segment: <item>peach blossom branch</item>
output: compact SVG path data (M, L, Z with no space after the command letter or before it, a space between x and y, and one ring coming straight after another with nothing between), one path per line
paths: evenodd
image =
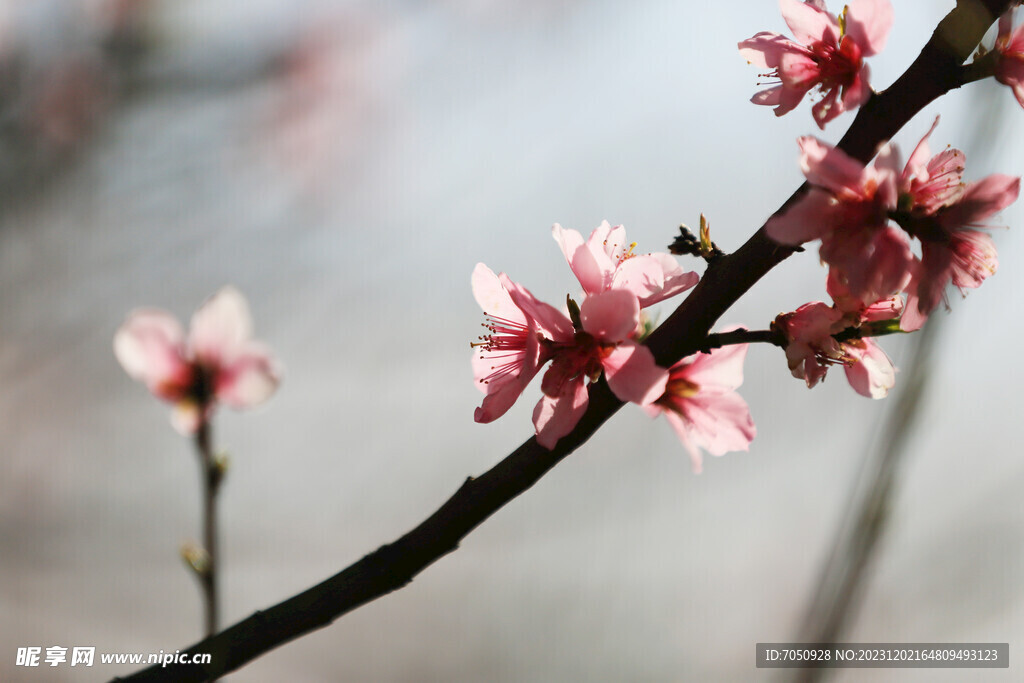
M532 437L481 477L470 477L434 514L398 540L380 548L325 581L266 610L258 612L221 632L182 650L186 653L211 653L210 665L154 666L123 679L133 681L200 681L214 678L237 669L275 647L327 625L351 610L407 585L421 571L457 548L462 538L507 503L522 493L585 441L622 406L603 380L590 385L589 408L572 433L561 439L553 450L543 449ZM837 147L864 164L873 157L878 146L890 138L928 103L961 84L961 68L989 27L1014 0L959 0L956 7L941 21L918 57L888 90L870 97ZM710 329L720 316L770 270L795 252L770 240L762 226L739 250L711 261L701 281L675 312L651 335L647 342L659 364L666 367L703 347ZM783 211L807 191L806 182L778 210Z

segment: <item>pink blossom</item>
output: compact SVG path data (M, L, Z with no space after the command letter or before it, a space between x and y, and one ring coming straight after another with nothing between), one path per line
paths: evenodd
M580 328L570 334L565 331L566 323L573 329L569 319L565 318L556 335L545 343L552 362L541 381L543 396L534 410L533 417L538 443L549 449L573 429L586 410L588 403L586 380L596 381L603 371L610 390L621 400L647 405L662 395L668 378L668 371L657 365L649 349L630 338L639 323L640 306L637 297L629 291L613 289L586 297L580 308ZM526 311L536 303L525 288L517 287L510 291L513 301Z
M829 365L842 363L845 358L840 345L832 336L835 326L843 317L842 312L822 302L812 302L801 306L795 312L779 315L772 325L780 330L787 339L785 351L789 368L794 377L805 380L808 388L812 388L826 375Z
M473 274L473 293L488 317L484 326L489 332L472 345L478 350L473 359L474 374L478 387L487 395L473 417L480 423L493 421L506 412L545 363L552 361L543 377L541 387L543 394L534 411L533 417L538 443L549 449L573 429L586 410L588 403L587 381L596 381L603 373L613 393L622 400L647 405L664 393L669 371L657 366L650 351L632 339L640 318L640 304L636 295L626 289L614 289L589 295L580 306L577 325L564 313L539 300L524 287L502 274L497 276L483 264L478 264Z
M861 298L853 296L842 274L838 270L830 269L827 280L826 289L834 303L834 307L842 313L847 327L858 326L863 323L891 320L902 317L904 307L902 298L892 290L884 291L871 291Z
M942 207L953 203L962 195L964 188L962 179L965 163L965 158L963 152L948 147L936 156L930 157L929 138L939 123L938 115L929 130L920 141L911 155L899 179L898 188L898 207L904 210L912 209L920 213L931 215Z
M793 312L778 316L772 326L787 338L786 354L789 367L794 377L804 379L809 389L824 378L830 365L843 365L849 384L861 395L871 398L883 398L895 384L895 369L886 355L871 338L855 339L839 342L834 336L845 329L878 317L889 306L891 311L899 307L890 299L863 308L861 320L851 321L850 312L819 302L805 304ZM847 303L850 298L843 297Z
M653 417L663 414L691 456L694 471L699 473L702 468L701 447L717 457L731 451L747 450L757 431L746 403L736 391L742 382L742 367L747 348L746 343L712 350L710 354L700 353L685 358L670 368L668 381L663 395L644 409Z
M903 320L903 329L909 331L919 328L932 310L944 299L946 286L951 283L961 289L979 287L986 278L995 273L998 267L997 251L990 235L975 228L992 228L982 222L1015 201L1019 194L1020 178L994 173L980 181L967 185L958 200L951 205L938 209L928 220L912 216L910 221L922 241L922 257L908 286L908 311Z
M561 313L547 304L538 301L524 289L513 283L504 273L497 275L481 262L475 268L472 277L472 288L474 296L485 313L486 321L482 324L489 332L472 345L476 350L472 359L474 375L478 388L486 394L481 406L477 408L474 416L475 422L488 423L503 415L514 403L551 354L549 345L541 344L544 340L572 338L574 332L571 322ZM517 288L526 293L519 300L528 307L529 315L511 298L509 291Z
M1012 28L1012 9L1001 16L998 23L998 33L995 45L995 50L998 54L995 72L995 77L997 81L1010 87L1018 102L1024 107L1024 25L1019 26L1015 29Z
M694 272L686 272L669 253L633 254L637 243L628 243L624 227L620 225L612 227L605 221L594 230L585 242L579 232L554 224L552 234L586 294L591 295L614 289L630 291L639 298L641 309L687 290L697 283L699 276Z
M983 222L1016 200L1019 194L1020 178L996 173L971 184L963 184L964 156L959 150L947 149L924 163L929 155L928 138L938 123L937 119L913 153L900 179L898 209L892 216L907 232L921 240L921 260L912 267L912 277L907 286L908 309L901 323L904 330L910 331L919 328L933 309L944 299L946 286L951 282L961 289L979 287L986 278L995 273L998 265L997 253L991 237L976 228L991 228Z
M222 402L236 409L248 408L264 401L274 392L280 380L280 369L268 349L261 343L251 339L252 324L247 302L237 290L229 286L223 288L201 306L193 316L187 340L181 325L171 314L159 309L142 309L131 312L114 337L114 353L129 376L145 383L154 396L174 404L172 423L183 434L193 434L205 420L209 419L217 403Z
M889 0L852 0L838 17L828 13L823 0L780 0L780 11L797 41L790 40L775 32L761 32L738 44L741 55L758 68L771 69L765 76L779 79L779 84L758 93L750 100L756 104L774 106L776 115L780 116L792 110L810 90L817 88L824 97L812 107L813 117L820 128L844 111L856 109L870 98L869 71L863 59L881 51L886 43L892 23L893 12Z
M910 278L915 259L904 234L889 224L889 213L897 207L898 155L890 145L883 146L872 164L866 166L843 152L812 137L803 137L798 140L801 150L800 165L811 187L805 195L783 213L772 217L765 226L768 236L781 244L796 245L815 239L821 239L820 258L841 273L854 297L869 301L873 293L884 296L901 290Z

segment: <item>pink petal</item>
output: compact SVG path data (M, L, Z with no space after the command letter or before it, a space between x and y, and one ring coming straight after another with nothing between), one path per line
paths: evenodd
M591 294L603 291L611 277L614 266L602 251L595 254L593 250L587 247L580 233L574 230L566 230L556 223L551 230L555 240L559 245L570 267L586 293Z
M590 334L601 343L616 343L628 338L636 329L639 322L640 305L636 296L631 291L612 289L586 298L581 306L581 321L584 330Z
M922 138L911 154L901 175L901 185L906 186L909 190L909 182L911 178L916 178L923 182L928 180L929 175L927 169L927 165L930 158L930 149L928 141L930 136L938 125L940 118L938 115L929 130Z
M622 262L614 273L611 285L612 289L623 289L631 292L639 298L641 308L647 307L691 288L698 282L699 276L694 272L685 272L671 255L663 253L654 253L630 258Z
M247 303L239 291L233 287L227 285L205 302L192 317L189 335L189 347L194 357L210 365L217 365L222 357L231 353L232 349L250 338L252 333L252 324Z
M1020 178L1002 174L994 174L967 186L960 200L939 214L941 223L948 228L954 229L964 226L974 226L1011 204L1018 198L1020 187Z
M861 106L869 100L872 94L871 88L869 84L869 67L865 64L854 77L853 81L842 89L842 96L839 102L841 106L838 113L853 110Z
M798 245L821 237L833 228L835 222L833 217L838 207L831 195L821 189L813 188L783 213L772 216L765 225L766 233L772 240L785 245Z
M849 3L846 15L846 32L859 46L864 56L870 56L878 53L885 47L893 22L893 8L888 0L853 0Z
M541 348L536 334L531 334L527 339L527 346L521 355L503 356L496 355L486 356L475 354L472 359L475 383L486 394L480 407L475 410L474 421L481 423L488 423L505 414L512 406L541 367ZM507 363L518 364L518 370L493 377L497 367Z
M818 63L805 54L797 52L784 52L780 57L778 69L779 75L785 89L800 91L802 95L821 80L821 68Z
M267 400L274 392L279 384L281 371L269 350L258 342L248 342L219 368L215 376L215 395L217 399L236 409L248 408Z
M819 253L822 259L838 270L845 279L850 295L859 298L862 302L877 301L905 288L910 278L915 259L903 231L888 225L880 229L862 225L856 229L851 224L835 231L823 242Z
M780 105L784 86L779 85L759 92L752 96L750 101L755 104L760 105L773 106Z
M807 91L805 88L793 88L782 85L783 89L780 95L780 100L779 104L774 111L775 116L781 116L795 108L802 100Z
M924 242L921 247L922 255L920 264L916 269L912 280L908 288L917 301L917 308L921 314L926 316L943 300L945 288L951 280L953 268L953 256L952 251L944 246L929 242Z
M687 402L685 413L692 438L700 446L713 455L720 456L728 452L749 450L749 444L756 435L756 428L750 414L748 405L736 391L723 394L701 394Z
M801 152L800 165L805 176L811 184L827 189L841 199L866 199L864 188L865 166L841 150L809 136L805 136L798 139Z
M601 225L593 231L588 240L588 247L595 252L604 252L613 265L617 264L629 247L624 226L620 225L611 227L607 221L603 221Z
M628 401L642 405L647 405L661 397L665 392L669 372L656 364L653 355L647 347L631 341L627 341L620 344L601 360L607 382L613 393L623 401Z
M474 412L474 421L478 423L489 423L497 419L506 413L521 395L525 387L519 375L501 383L492 383L483 387L490 392L482 400L481 406L476 408Z
M183 347L184 333L178 321L167 312L152 309L135 311L129 315L126 321L117 331L114 338L114 352L118 360L129 376L147 384L151 391L162 398L176 399L188 384L191 376L190 366L183 358L184 351Z
M825 96L812 107L812 116L820 129L824 130L825 124L832 120L843 112L842 103L838 99L839 87L837 86L828 91Z
M690 456L694 473L698 474L702 472L702 454L690 433L690 428L683 416L671 410L664 410L663 414L684 447L688 452Z
M474 269L471 280L473 296L485 314L498 318L524 324L526 323L526 319L520 308L516 306L500 278L483 263L478 263Z
M537 299L524 287L503 276L501 280L516 306L520 308L530 322L536 325L545 336L554 341L571 341L575 334L572 323L567 316L557 309Z
M876 399L885 397L895 384L895 369L891 361L880 347L871 339L862 339L844 343L844 347L848 354L856 359L854 363L846 366L845 371L851 387L860 394L866 397Z
M738 344L711 350L711 354L701 353L690 356L693 360L687 365L682 365L686 359L670 368L670 380L680 376L698 385L702 392L721 393L734 390L743 383L743 365L748 348L748 344Z
M922 312L919 300L915 293L909 293L900 322L900 329L905 332L912 332L920 329L927 320L928 316L928 312Z
M812 4L805 3L798 0L780 0L779 4L782 15L797 41L806 45L810 45L816 42L823 42L834 44L838 41L839 31L838 23L835 17Z
M771 32L759 32L747 40L740 42L738 46L741 56L751 64L759 68L768 69L776 68L783 53L790 52L800 52L806 54L808 50L777 33Z
M874 185L875 189L871 199L874 205L874 209L880 213L885 213L896 208L898 203L899 190L900 156L895 145L885 144L880 147L872 164L866 169L865 178L865 183L867 187ZM884 225L885 219L879 216L875 218L878 225Z
M574 381L564 383L560 394L556 397L543 396L536 406L533 415L533 420L538 444L550 450L554 448L558 440L571 432L585 413L589 399L583 376Z
M986 278L998 271L998 257L995 245L989 234L973 230L960 230L953 234L949 247L953 254L951 278L954 285L961 288L978 288Z

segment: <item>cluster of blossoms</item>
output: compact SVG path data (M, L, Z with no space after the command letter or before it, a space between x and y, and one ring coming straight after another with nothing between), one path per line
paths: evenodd
M475 344L474 375L485 396L475 421L488 423L506 413L535 375L550 361L541 383L542 397L533 414L538 443L550 449L572 430L588 408L587 383L603 377L617 398L642 405L651 415L665 415L700 467L700 446L715 454L746 448L755 432L746 404L735 391L742 381L742 364L748 339L769 340L784 348L791 373L813 388L832 366L842 365L850 385L862 396L881 399L895 384L895 367L872 337L917 330L945 297L946 287L976 288L997 269L997 254L986 221L1018 198L1021 179L997 173L971 183L963 181L965 158L961 151L948 147L932 157L928 141L938 122L938 117L903 166L895 146L882 144L871 164L866 164L813 137L800 137L800 165L808 183L802 195L769 220L764 229L772 240L789 247L820 239L820 258L829 268L826 288L834 303L812 302L777 317L768 332L734 331L726 347L691 356L668 368L659 367L641 339L641 309L693 287L698 276L684 272L668 254L634 255L622 228L603 224L588 238L555 224L554 236L585 293L581 306L570 298L562 311L538 300L525 288L479 263L473 275L473 291L487 317L487 333ZM765 31L737 44L742 56L765 71L773 86L754 95L753 103L774 106L776 116L790 112L812 90L821 97L811 110L818 128L873 98L865 58L878 53L887 41L894 14L889 0L852 0L838 16L829 13L823 0L778 0L783 16L796 40ZM1013 30L1011 12L1000 19L994 50L979 52L972 79L990 75L1009 86L1024 107L1024 26ZM710 260L716 252L702 225L700 245L685 231L676 253L692 253Z
M132 378L143 382L155 396L174 405L171 424L184 435L193 434L210 418L218 402L239 410L262 403L273 394L280 380L280 370L269 350L261 343L252 339L252 322L247 303L239 291L229 286L222 289L204 303L193 315L188 337L174 315L159 309L141 309L131 312L114 337L114 352L121 365Z
M835 305L813 302L778 317L772 327L785 338L787 358L792 373L814 387L831 365L844 364L850 384L861 394L875 398L885 396L894 383L893 365L873 340L860 333L883 321L893 321L884 330L916 331L941 301L950 282L962 290L977 287L997 269L996 248L985 230L987 219L1017 200L1020 178L996 174L972 183L963 182L964 154L950 147L931 157L928 140L938 123L938 118L902 167L895 146L883 145L869 166L810 136L799 138L800 165L810 187L803 197L768 221L765 231L774 241L793 246L820 239L820 259L829 266L828 289ZM807 92L817 87L825 96L812 110L819 128L843 111L864 104L872 95L862 57L877 53L884 45L893 21L889 0L853 0L838 17L829 14L822 0L779 0L783 16L799 43L766 31L738 44L741 53L749 62L768 69L781 83L754 96L754 103L776 105L777 116L792 110ZM1011 31L1011 11L999 21L999 32L988 67L997 80L1011 87L1024 106L1024 30ZM912 247L914 238L919 242L918 254Z
M964 154L950 147L931 157L928 142L938 118L901 170L896 147L883 145L872 164L866 165L811 137L800 138L800 163L811 189L785 212L773 217L766 226L769 237L783 244L796 245L819 238L821 260L830 266L829 291L837 305L810 304L776 321L788 340L800 341L786 348L792 370L812 386L824 374L825 363L870 358L872 362L855 364L857 380L849 376L858 392L875 398L884 396L892 385L891 364L869 339L861 339L836 346L830 336L865 322L899 317L902 331L916 331L945 297L945 289L951 283L961 289L976 288L997 269L997 253L984 221L1018 199L1020 179L998 173L972 183L963 183ZM814 348L819 368L810 370L810 356L799 370L796 347ZM920 241L920 256L912 251L911 238ZM906 294L906 306L898 297ZM818 340L807 345L809 336Z
M745 345L690 357L668 369L658 366L650 350L640 342L642 309L692 288L698 281L697 273L684 271L669 253L634 254L635 244L627 243L624 228L604 222L585 241L580 233L554 225L552 233L583 290L584 297L579 305L569 297L561 310L536 299L525 287L479 263L472 274L473 294L485 313L487 333L474 343L473 369L477 386L486 395L474 414L476 422L487 423L497 419L511 407L535 375L550 361L541 382L542 396L532 415L538 443L550 449L575 427L588 406L587 382L595 382L603 375L611 391L621 400L636 403L653 415L665 414L694 459L695 467L700 468L699 446L718 456L732 450L745 450L756 432L746 405L735 392L741 381Z

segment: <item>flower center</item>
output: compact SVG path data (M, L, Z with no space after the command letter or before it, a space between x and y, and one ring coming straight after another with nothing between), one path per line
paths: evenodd
M681 398L689 398L698 394L701 386L684 378L677 378L668 380L666 388L666 394Z
M633 252L637 245L637 242L631 242L628 247L628 249L621 250L621 246L616 243L610 244L610 250L608 240L604 240L602 244L616 262L616 266L637 255L633 253Z
M863 58L859 46L847 36L843 36L838 45L820 42L809 47L811 57L819 67L819 79L820 88L823 92L839 86L849 87L862 67Z

